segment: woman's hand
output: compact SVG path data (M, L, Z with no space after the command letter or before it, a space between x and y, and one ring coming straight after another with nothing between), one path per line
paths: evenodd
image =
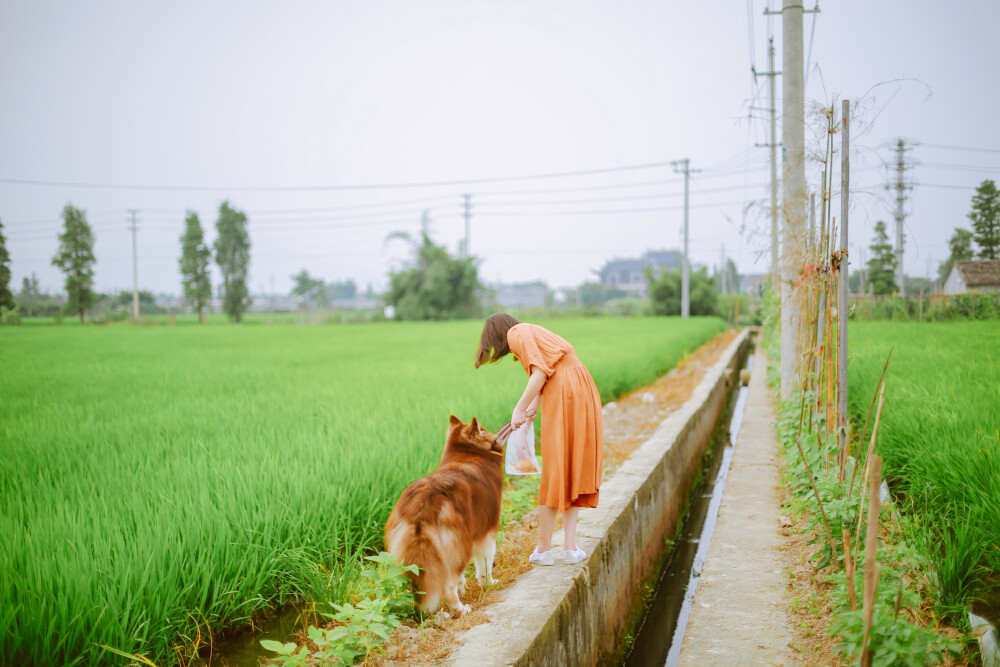
M513 429L517 429L527 421L525 411L516 406L515 407L511 416L511 425Z

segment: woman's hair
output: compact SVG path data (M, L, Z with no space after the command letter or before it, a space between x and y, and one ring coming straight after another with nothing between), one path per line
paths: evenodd
M475 362L476 369L486 363L493 363L510 353L507 337L507 333L510 328L520 323L517 319L505 313L496 313L488 317L485 321Z

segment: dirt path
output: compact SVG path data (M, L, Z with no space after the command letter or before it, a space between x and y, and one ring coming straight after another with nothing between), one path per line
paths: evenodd
M483 610L500 599L502 589L532 567L527 564L527 557L537 543L537 511L531 510L518 522L510 522L498 544L494 573L500 584L485 591L478 586L474 578L469 581L463 600L473 608L471 613L456 620L441 612L421 627L401 627L394 631L385 645L385 656L370 656L365 664L375 666L432 665L441 663L460 639L460 632L489 621ZM740 333L734 330L720 334L683 360L671 371L653 384L636 390L604 408L605 434L605 478L651 435L666 417L683 405L709 368L716 363L728 346Z
M742 423L735 448L713 537L697 588L680 655L679 665L793 665L798 661L791 645L794 635L792 622L787 612L787 568L784 553L788 547L788 540L781 528L780 498L782 490L774 404L765 380L767 361L762 349L758 348Z

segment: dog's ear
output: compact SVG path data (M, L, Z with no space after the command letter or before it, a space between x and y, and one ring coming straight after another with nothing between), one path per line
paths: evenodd
M478 434L480 430L480 427L476 417L473 417L469 425L470 429L473 433Z
M461 426L463 424L461 420L459 418L452 414L450 417L450 426L453 427Z

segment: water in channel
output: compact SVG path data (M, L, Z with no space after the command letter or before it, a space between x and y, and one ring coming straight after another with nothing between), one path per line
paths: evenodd
M695 594L715 526L725 483L742 419L748 388L741 386L731 399L729 405L730 420L728 429L719 429L704 460L701 481L692 493L690 508L668 561L662 570L651 601L631 646L622 663L626 667L646 667L652 665L676 666ZM753 354L747 358L746 369L753 369Z

